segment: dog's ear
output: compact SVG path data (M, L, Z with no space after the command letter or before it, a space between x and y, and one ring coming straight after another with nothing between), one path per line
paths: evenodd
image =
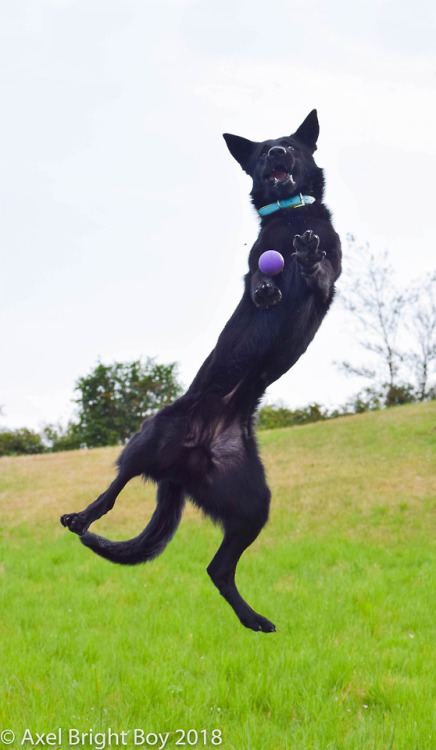
M319 134L319 124L316 109L313 109L303 122L298 129L293 135L300 140L314 151L315 151L317 147L316 145Z
M243 169L247 172L248 163L257 145L258 144L245 138L226 133L223 136L226 142L228 148L233 157L237 160Z

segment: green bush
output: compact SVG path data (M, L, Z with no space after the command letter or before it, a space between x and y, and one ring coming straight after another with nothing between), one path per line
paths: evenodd
M41 435L26 428L11 430L0 430L0 456L5 455L33 454L46 452L46 448L43 442Z
M296 410L292 410L282 405L267 405L261 408L258 414L258 425L259 429L272 429L300 425L323 420L329 418L328 412L322 408L319 404L315 403Z
M56 425L50 424L44 427L42 434L44 442L50 452L56 452L79 449L85 445L81 434L76 424L70 422L65 429L61 424Z

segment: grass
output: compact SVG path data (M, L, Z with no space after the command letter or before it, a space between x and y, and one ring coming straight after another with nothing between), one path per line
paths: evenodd
M260 434L260 442L273 494L271 521L240 562L237 579L242 593L257 610L277 623L278 633L266 635L244 630L209 581L205 569L220 542L221 532L189 506L176 536L162 556L149 565L131 568L116 567L92 555L57 524L60 513L82 508L111 480L117 449L0 459L2 532L0 656L0 729L14 730L18 749L26 729L40 734L63 729L62 747L67 749L69 728L93 734L74 746L108 747L109 729L134 748L134 729L144 729L143 747L163 745L155 735L170 732L166 746L216 747L237 750L429 750L436 748L435 707L435 588L436 404L432 402ZM137 481L128 485L115 509L95 526L112 538L129 538L144 526L154 507L154 488ZM197 730L184 737L175 730Z

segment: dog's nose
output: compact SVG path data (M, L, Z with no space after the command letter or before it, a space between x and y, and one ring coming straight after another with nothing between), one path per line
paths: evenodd
M286 149L282 146L275 146L271 147L268 153L269 156L274 157L278 157L282 156L286 153Z

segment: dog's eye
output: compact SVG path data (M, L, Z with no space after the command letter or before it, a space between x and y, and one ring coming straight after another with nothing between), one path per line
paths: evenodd
M288 145L287 148L287 150L292 151L296 149L292 146L292 145Z

